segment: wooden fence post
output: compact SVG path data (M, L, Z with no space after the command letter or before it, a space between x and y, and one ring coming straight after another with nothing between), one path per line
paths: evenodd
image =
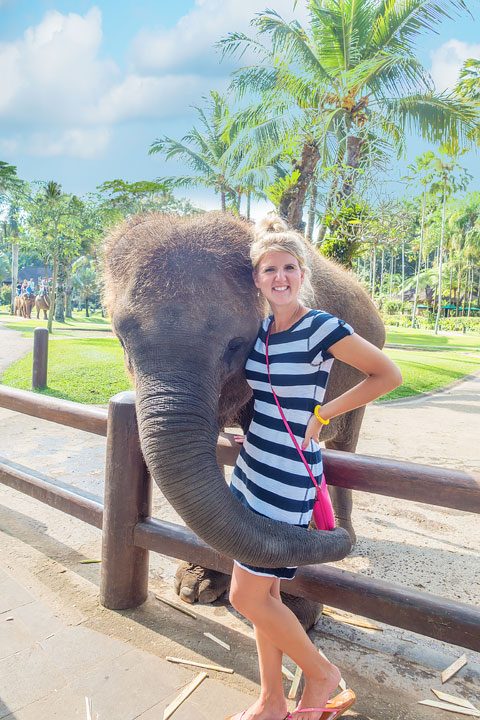
M133 392L122 392L110 399L108 411L107 442L102 540L102 554L100 603L110 609L123 609L136 607L145 601L148 593L148 550L133 546L135 525L151 514L152 483L142 456L137 425Z
M48 347L48 338L49 334L46 328L41 327L39 328L35 328L34 333L33 358L32 379L32 390L46 388L47 382Z

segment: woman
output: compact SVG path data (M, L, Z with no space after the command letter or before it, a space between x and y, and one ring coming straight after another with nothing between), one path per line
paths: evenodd
M322 427L334 417L366 404L398 386L402 382L399 370L379 349L355 334L349 325L326 312L308 309L302 298L312 294L305 245L301 235L287 229L281 218L269 216L260 226L251 249L254 283L270 306L273 314L264 321L253 349L246 363L246 378L253 390L255 403L254 415L232 476L231 490L240 501L254 511L273 519L307 527L311 518L316 489L283 422L272 392L272 386L288 423L302 449L314 475L320 480L322 473L322 461L318 442ZM235 562L231 581L230 601L235 608L253 623L257 647L261 684L260 698L249 708L230 720L284 720L288 715L282 680L282 654L286 653L304 672L305 686L299 705L291 715L296 720L334 720L353 704L356 695L348 690L329 701L341 678L338 668L320 655L295 616L280 600L280 579L293 579L297 568L259 568ZM340 396L321 406L329 374L335 358L360 370L368 377ZM272 385L268 379L265 352L267 340Z

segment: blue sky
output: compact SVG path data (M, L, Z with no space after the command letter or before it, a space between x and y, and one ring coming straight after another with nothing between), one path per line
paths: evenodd
M175 174L182 167L146 154L153 139L165 134L180 138L193 122L192 106L212 89L226 89L231 64L220 62L212 44L231 30L248 30L248 21L257 12L270 6L287 18L293 17L293 0L139 0L135 3L107 0L94 3L86 0L0 0L0 159L17 165L20 176L26 179L57 180L69 192L82 194L92 190L104 180L121 177L131 181ZM430 70L439 88L446 89L454 83L461 63L467 57L480 57L480 21L464 15L440 24L437 34L422 36L417 55ZM465 163L475 176L470 188L480 189L479 158L470 154ZM195 202L206 208L215 207L218 201L203 191L192 192ZM413 137L409 146L409 160L427 147ZM299 0L295 14L301 21L306 17L303 2ZM479 16L480 3L470 0L472 15Z

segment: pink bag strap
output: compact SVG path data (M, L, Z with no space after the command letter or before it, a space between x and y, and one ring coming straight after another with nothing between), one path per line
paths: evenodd
M294 435L285 416L273 387L271 380L268 353L268 348L270 332L272 321L269 326L267 331L265 344L266 352L266 363L268 378L275 401L281 417L290 437L302 460L314 485L319 491L319 485L313 474L309 464L306 459L303 452Z

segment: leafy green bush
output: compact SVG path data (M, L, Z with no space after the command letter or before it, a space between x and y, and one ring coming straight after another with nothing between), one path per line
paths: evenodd
M4 284L4 285L1 286L0 291L0 305L5 305L10 306L11 302L11 291L10 286Z
M389 316L394 315L401 312L404 308L404 303L400 300L396 300L388 299L383 301L382 308L382 314Z
M449 331L473 332L480 333L480 317L450 317L440 319L440 330ZM411 313L406 315L396 314L389 315L383 312L382 316L386 325L397 327L411 327ZM420 329L434 329L435 325L435 317L432 313L426 316L420 315L416 317L416 327Z
M480 317L450 317L446 318L441 318L440 323L441 330L458 331L467 332L467 331L479 333L480 331Z

